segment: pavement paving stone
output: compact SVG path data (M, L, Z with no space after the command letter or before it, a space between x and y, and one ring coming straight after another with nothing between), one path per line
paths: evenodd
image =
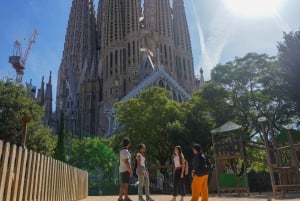
M300 201L300 194L298 193L294 193L286 195L286 197L284 200L283 198L273 199L271 193L263 193L261 194L250 194L249 196L245 195L239 196L236 194L221 195L220 197L216 195L210 195L209 197L209 201L259 201L264 201L285 200ZM117 201L118 197L117 195L113 196L91 196L84 200L82 201ZM156 201L169 201L172 199L172 195L152 195L152 198ZM130 198L134 201L138 201L138 199L137 195L131 195ZM190 201L191 197L190 196L186 196L184 200L186 201ZM180 199L180 195L177 199L179 201ZM201 198L198 200L201 201Z

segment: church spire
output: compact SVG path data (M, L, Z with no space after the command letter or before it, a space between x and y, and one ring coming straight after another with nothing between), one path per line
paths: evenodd
M199 84L201 88L205 83L204 77L204 73L203 68L200 68L200 77Z
M75 96L80 90L80 86L84 76L86 75L87 70L91 67L95 57L96 57L96 24L94 8L93 4L93 0L73 0L66 33L64 47L63 56L59 70L58 77L57 90L58 106L61 105L62 108L57 109L64 109L67 104L66 100L66 96ZM67 94L64 92L68 92Z
M40 106L44 105L44 97L45 99L44 94L45 96L44 85L45 85L44 82L44 76L42 76L41 86L39 90L38 88L38 92L37 97L38 103Z
M192 51L188 26L186 16L184 4L184 0L173 0L173 29L175 46L176 52L175 51L176 70L177 78L182 86L190 93L195 88L195 84L194 69Z
M95 65L97 55L96 24L94 5L93 0L72 0L72 4L66 33L62 60L60 65L58 74L56 103L57 119L62 111L69 117L79 113L79 111L88 111L88 103L83 102L89 94L89 97L91 93L85 95L85 89L90 85L84 83L91 81L90 73ZM83 121L89 121L89 119L85 117L80 117L76 115L77 125L84 126ZM67 118L66 123L66 129L70 130L74 128L74 122ZM49 114L51 111L49 102ZM49 96L49 100L50 102L50 94Z
M49 80L47 84L46 85L45 98L44 102L45 110L45 125L47 125L49 126L52 120L52 99L53 101L52 92L52 85L51 81L52 71L50 71Z

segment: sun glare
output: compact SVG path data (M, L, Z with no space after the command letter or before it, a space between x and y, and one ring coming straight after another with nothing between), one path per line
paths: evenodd
M224 3L227 8L232 12L240 16L253 17L268 17L275 16L280 8L283 2L283 0L223 0Z

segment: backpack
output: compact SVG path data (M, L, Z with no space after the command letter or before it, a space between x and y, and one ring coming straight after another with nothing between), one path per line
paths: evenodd
M210 173L212 171L213 167L209 156L208 156L203 153L199 155L200 157L200 169L206 171L204 172Z
M138 176L136 172L137 168L137 159L135 159L135 161L133 171L133 177L139 178L138 177Z

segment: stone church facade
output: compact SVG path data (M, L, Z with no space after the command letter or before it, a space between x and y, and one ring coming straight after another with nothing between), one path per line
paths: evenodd
M144 0L142 5L142 0L99 0L98 8L96 15L93 0L73 0L66 34L63 54L58 74L56 104L56 112L57 118L62 111L66 114L66 130L79 137L88 136L108 136L112 131L113 127L112 123L114 117L113 106L116 102L133 97L138 96L139 92L145 88L153 86L160 86L170 90L173 98L179 101L187 100L196 87L196 83L190 38L183 0L172 0L172 7L169 0Z

